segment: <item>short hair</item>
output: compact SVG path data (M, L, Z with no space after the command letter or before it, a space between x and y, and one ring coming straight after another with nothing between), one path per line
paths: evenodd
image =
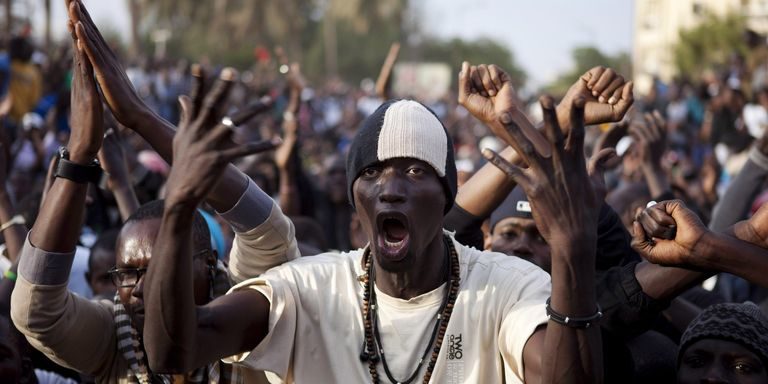
M34 48L27 38L19 36L15 36L10 40L9 45L9 57L13 60L17 60L21 61L26 62L30 61L34 52Z
M192 238L195 249L200 250L212 250L211 237L207 223L201 214L196 209L192 222ZM124 225L131 223L155 219L162 219L164 211L164 200L153 200L141 206L125 221Z
M88 270L91 271L93 270L93 265L95 258L95 252L97 249L101 249L114 253L116 251L116 247L117 239L119 235L120 231L118 228L114 228L105 231L100 234L96 241L91 248L91 251L89 255L88 266Z

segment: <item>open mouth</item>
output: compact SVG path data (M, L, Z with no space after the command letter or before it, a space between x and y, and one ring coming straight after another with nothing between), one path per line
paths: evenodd
M400 260L406 256L409 242L409 230L407 217L402 212L382 212L377 217L378 237L378 247L383 256L395 260Z

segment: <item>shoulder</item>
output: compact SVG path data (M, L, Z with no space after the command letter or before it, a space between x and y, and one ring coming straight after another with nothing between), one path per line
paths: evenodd
M360 262L362 255L362 249L349 252L328 252L313 256L302 257L290 261L267 271L263 276L266 280L272 277L281 278L291 278L303 280L310 279L315 279L334 278L341 274L344 275L355 275L362 271L361 269Z

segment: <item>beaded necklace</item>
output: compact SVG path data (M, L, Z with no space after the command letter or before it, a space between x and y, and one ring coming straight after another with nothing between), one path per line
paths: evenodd
M414 372L404 381L394 379L387 364L378 328L377 304L375 290L371 282L376 279L369 247L365 251L363 257L366 273L362 278L364 284L363 299L363 317L365 337L360 358L363 362L367 361L373 384L379 384L379 376L376 366L380 358L387 378L393 383L402 384L410 384L416 377L431 350L432 352L423 381L424 384L428 384L436 363L457 296L460 283L460 269L457 252L450 238L445 235L444 239L446 254L450 252L448 259L448 267L450 271L447 284L448 291L443 300L441 307L436 316L435 323L430 340Z

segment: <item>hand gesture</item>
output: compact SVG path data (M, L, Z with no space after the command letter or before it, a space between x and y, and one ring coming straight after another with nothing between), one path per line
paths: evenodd
M536 130L519 107L517 96L513 87L511 77L502 69L495 65L486 65L470 66L468 62L463 62L459 78L458 102L476 118L488 126L496 136L508 143L515 140L505 125L514 124L534 146L539 153L548 156L550 148L548 143Z
M590 125L621 121L633 103L633 81L625 82L624 78L612 69L598 66L589 70L574 83L566 93L558 107L558 116L561 126L565 128L569 124L568 113L571 104L578 98L585 99L584 125Z
M298 63L294 63L290 65L289 70L286 76L290 93L289 102L284 113L283 118L282 130L283 130L282 144L276 149L274 159L278 169L287 170L289 166L291 156L298 140L298 123L296 114L298 113L300 104L300 96L305 85L305 81L301 73L300 67Z
M173 141L173 164L167 185L168 191L166 200L170 206L177 204L196 206L204 199L216 184L223 173L224 168L232 161L238 158L271 149L279 144L279 140L254 142L240 145L236 144L231 140L233 133L232 128L243 121L232 118L222 118L229 93L237 75L233 69L227 68L221 72L220 77L207 95L196 94L191 97L185 96L179 98L183 115L179 127ZM194 89L201 90L205 87L199 86ZM195 105L200 105L199 110Z
M106 42L80 0L67 0L70 30L75 32L79 45L85 52L95 71L96 77L106 102L117 120L127 126L132 126L131 121L143 103L131 84L117 57Z
M615 148L618 143L623 137L627 135L629 126L625 121L623 121L613 125L607 130L601 133L595 143L592 154L593 157L603 150L609 148Z
M542 236L552 247L569 247L581 241L587 243L589 238L596 241L597 231L597 223L600 201L594 190L587 172L586 162L583 151L584 139L584 126L583 122L584 102L582 98L573 103L570 115L572 128L569 135L565 137L558 123L553 100L548 97L543 97L540 102L544 113L544 130L551 149L552 157L544 157L535 150L530 140L515 129L508 129L509 135L514 139L507 143L514 147L528 165L527 169L520 168L509 163L492 151L486 149L483 154L491 162L514 179L524 190L529 200L534 220Z
M71 90L71 123L72 129L68 146L71 161L86 164L95 158L101 146L104 133L102 102L94 80L94 71L86 54L83 43L79 38L74 41L74 55L73 76ZM82 23L77 23L73 26L77 36L81 36L84 32Z
M656 264L676 266L695 265L694 257L697 253L697 246L700 246L702 238L708 231L700 219L679 200L672 200L658 203L644 210L640 217L633 224L633 232L632 247L642 256L649 261ZM668 230L673 225L676 229L673 236L667 236ZM663 237L672 237L667 240Z
M125 151L122 144L122 139L117 131L112 128L108 128L105 135L102 148L98 153L98 158L102 168L108 176L107 181L107 187L113 191L120 187L130 187L129 173Z
M638 149L638 154L644 165L650 167L658 169L661 167L661 160L666 148L666 122L657 110L652 113L646 113L643 115L644 121L633 121L630 125L629 132L638 144L634 147Z

